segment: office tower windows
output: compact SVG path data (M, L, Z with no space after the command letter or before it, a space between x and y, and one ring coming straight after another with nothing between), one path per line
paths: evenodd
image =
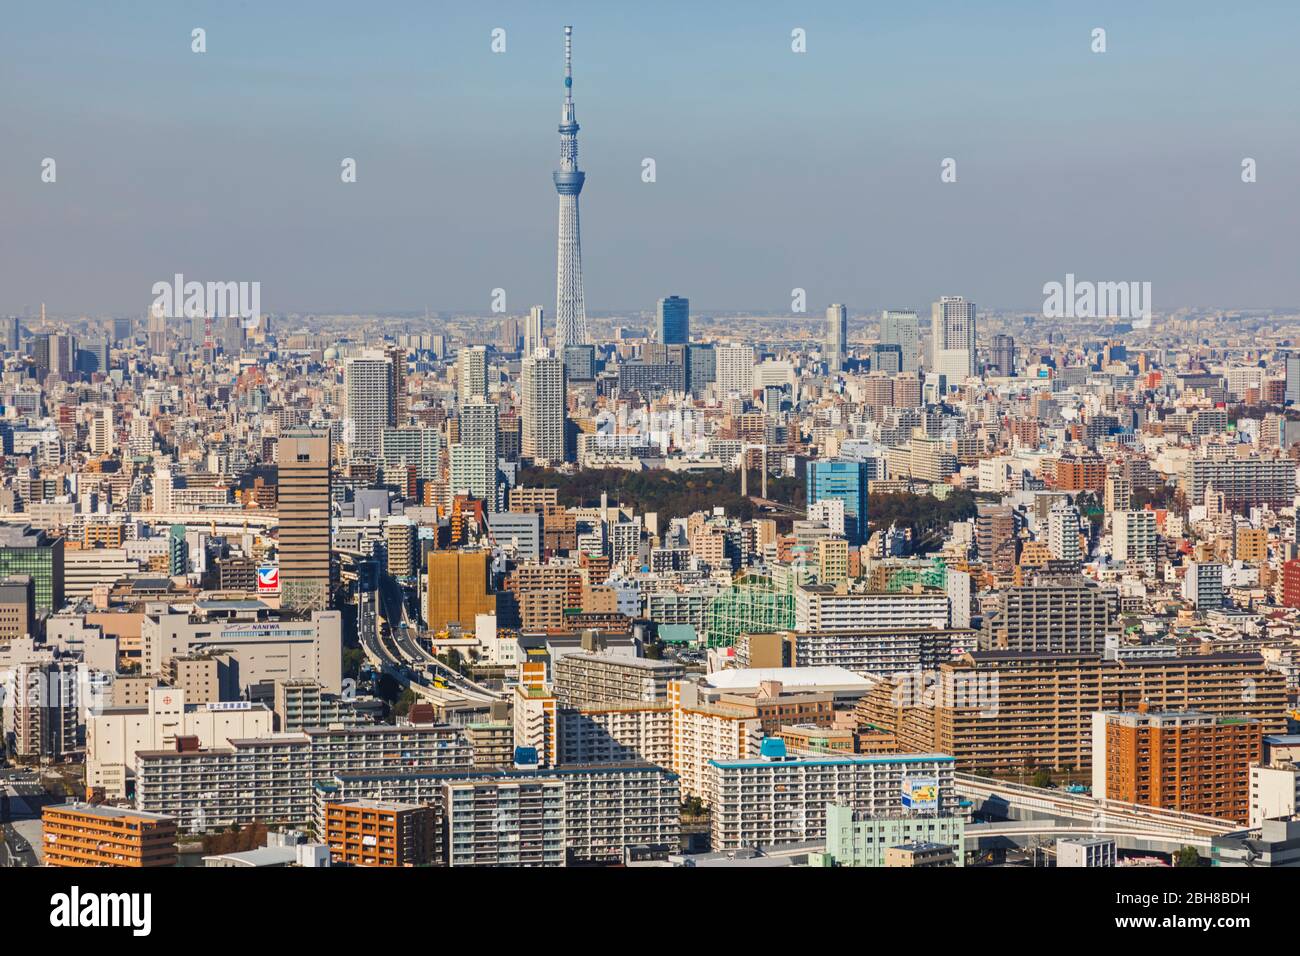
M520 385L522 408L522 456L536 463L559 463L565 460L564 428L566 407L566 380L564 363L546 350L523 360Z
M1288 354L1285 359L1285 403L1289 405L1300 403L1300 355Z
M847 311L845 305L833 304L826 310L826 322L825 345L830 372L839 372L843 370L847 353Z
M387 355L390 366L390 383L389 426L400 427L406 424L406 392L407 350L400 345L387 348Z
M806 500L809 507L825 500L838 500L844 503L845 534L852 546L860 545L866 539L868 499L867 486L870 468L866 462L846 461L813 461L808 463Z
M716 354L713 345L697 344L689 344L687 358L687 387L694 393L702 392L707 386L716 381Z
M898 346L900 353L900 372L913 375L918 371L919 321L916 312L911 310L885 310L882 315L880 340L882 345Z
M1016 372L1016 345L1013 337L1005 334L998 334L994 336L990 357L990 366L1001 376L1014 376Z
M391 364L386 358L367 356L349 359L345 366L345 379L347 406L347 421L350 431L350 443L355 450L377 456L381 453L383 432L392 420L392 375Z
M544 334L544 310L541 305L531 307L529 315L525 322L524 334L523 357L531 356L535 350L545 345Z
M476 396L486 399L488 394L487 379L487 355L485 346L462 348L458 355L457 366L459 382L459 394L461 402L466 402Z
M750 345L725 343L714 346L717 391L724 397L734 394L746 399L750 398L753 389L754 351Z
M596 368L595 349L594 345L571 345L565 347L562 357L567 378L571 381L591 381L595 379Z
M0 531L0 579L20 575L27 575L33 579L36 612L54 612L62 609L64 601L65 574L64 563L64 539L30 527L14 526L1 526Z
M959 296L944 296L932 306L932 359L930 371L945 377L949 388L976 374L976 305Z
M302 610L323 610L329 607L331 547L331 494L330 443L328 430L293 429L282 434L277 444L278 472L278 550L282 608Z
M689 343L689 299L677 296L670 296L657 301L657 341L662 345L677 344Z

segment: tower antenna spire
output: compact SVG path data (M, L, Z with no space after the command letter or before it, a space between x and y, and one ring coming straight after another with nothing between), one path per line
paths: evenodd
M556 350L562 356L567 345L586 344L588 336L582 277L578 201L586 176L578 167L578 125L572 94L572 26L565 25L565 94L559 131L561 148L559 166L553 177L559 200L559 220L557 259Z
M572 100L572 26L565 26L565 77L566 99Z

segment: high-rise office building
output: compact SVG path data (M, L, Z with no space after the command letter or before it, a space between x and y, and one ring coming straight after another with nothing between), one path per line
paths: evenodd
M406 416L406 392L407 350L400 346L390 346L386 351L390 367L390 381L389 426L399 427L405 424Z
M6 345L8 351L12 353L19 352L21 345L21 321L18 316L9 317L6 327L7 338Z
M460 412L459 441L464 444L487 448L493 461L498 457L499 431L499 407L477 396L461 405Z
M466 494L483 501L489 511L495 510L498 495L497 480L497 461L488 447L457 442L449 446L449 479L453 493Z
M826 323L825 344L829 368L833 372L838 372L843 370L847 352L847 308L840 304L832 304L826 311Z
M345 378L347 409L347 423L350 433L350 443L355 451L368 453L377 456L381 453L383 431L392 421L392 375L391 364L387 358L376 356L362 356L348 359L345 368Z
M530 309L529 315L525 321L524 330L524 342L522 354L525 357L532 355L535 350L543 346L545 341L544 334L544 310L542 306L536 305Z
M724 397L734 394L746 399L750 398L753 390L754 351L752 346L742 344L725 343L714 346L715 366L715 380L718 393Z
M457 370L460 402L464 403L475 397L487 398L488 393L487 378L487 355L486 348L482 346L461 348L457 358Z
M716 354L713 344L689 344L687 351L687 386L694 392L699 392L716 380Z
M566 380L564 363L558 358L545 351L526 358L522 363L520 388L522 409L522 456L536 463L559 463L565 460L565 442Z
M76 337L70 333L41 333L36 339L34 353L35 363L40 375L56 374L65 379L70 378L75 370L76 364Z
M945 376L950 387L976 374L976 303L966 301L962 296L944 296L932 306L932 348L931 372Z
M331 461L329 431L314 429L294 429L282 434L277 445L278 460L279 568L282 607L297 610L323 610L329 607L331 572Z
M990 354L990 366L996 369L999 376L1014 376L1016 372L1016 345L1013 336L1000 333L994 336L992 348Z
M90 424L89 444L91 453L97 456L107 456L112 454L114 445L113 407L106 407L97 410Z
M86 340L78 349L76 355L76 363L75 370L82 373L89 374L96 372L107 372L109 368L110 343L108 338L102 336Z
M55 612L62 609L64 601L65 574L64 561L64 539L30 527L0 526L0 579L18 575L26 575L32 577L36 611Z
M147 338L149 350L155 354L166 355L167 331L168 318L162 309L155 307L148 313L147 328Z
M465 631L472 634L478 614L494 614L496 610L496 597L489 589L489 574L492 554L487 551L429 552L427 570L428 576L427 625L435 631L447 629L450 625L458 625Z
M452 452L453 489L457 491L466 491L484 500L489 510L496 510L498 501L497 473L499 452L499 408L480 396L474 396L462 405L460 411L459 442Z
M689 342L689 299L677 296L670 296L657 301L657 341L662 345L677 344L685 344Z
M577 135L579 130L572 95L572 26L565 26L565 95L562 111L562 121L558 129L561 137L561 157L559 169L554 172L554 182L559 198L559 214L557 258L556 350L561 356L566 345L587 343L588 335L582 272L579 213L579 196L586 176L578 167L578 148Z
M594 345L567 345L560 356L564 365L567 381L593 381L596 376L596 362Z
M859 545L865 540L867 527L868 494L867 489L869 470L866 462L846 461L810 461L807 467L807 479L806 500L809 507L823 500L838 500L844 502L845 535L852 545Z
M881 375L891 375L902 374L902 351L900 346L894 344L876 343L871 346L870 353L870 370ZM889 401L882 404L891 404Z
M245 332L244 321L240 316L232 315L221 318L220 330L220 345L223 351L230 355L237 355L243 350L245 339Z
M521 346L522 333L519 319L514 316L507 316L501 321L496 338L496 344L499 350L508 354L517 353Z
M1300 355L1288 353L1285 358L1285 392L1283 396L1287 405L1300 403Z
M901 372L905 374L914 374L918 371L919 322L916 312L912 310L886 310L882 313L880 344L898 346L900 353Z

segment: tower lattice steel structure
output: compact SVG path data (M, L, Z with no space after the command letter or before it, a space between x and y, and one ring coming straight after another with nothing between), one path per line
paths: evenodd
M557 266L556 341L557 352L562 358L565 345L585 344L588 340L582 273L579 213L579 197L586 175L578 169L577 148L578 125L572 96L572 26L565 26L565 94L561 123L558 128L561 139L560 168L554 172L554 180L559 199Z

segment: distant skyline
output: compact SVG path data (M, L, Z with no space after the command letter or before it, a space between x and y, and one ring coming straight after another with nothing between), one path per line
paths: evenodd
M490 312L495 288L511 315L540 303L554 322L557 139L563 71L563 24L573 23L582 156L583 279L588 313L650 312L665 295L690 297L693 311L789 313L792 288L804 288L810 317L841 301L854 314L962 294L983 309L1036 312L1045 283L1065 278L1150 282L1155 312L1186 306L1250 309L1300 306L1300 240L1293 226L1300 199L1300 80L1292 66L1300 9L1292 4L1002 2L982 4L751 3L731 9L693 4L501 3L482 10L462 5L415 3L277 5L145 2L116 6L54 1L0 12L0 314L46 305L52 314L144 314L158 280L257 281L269 313ZM343 159L357 160L357 183L340 182ZM190 52L193 28L206 30L207 53ZM941 161L956 159L957 182L940 182ZM1107 52L1090 51L1093 28L1106 29ZM793 29L806 30L807 53L791 52ZM1257 182L1242 183L1241 161L1257 162ZM57 182L41 182L44 158L56 160ZM492 52L493 28L505 29L505 53ZM654 159L656 182L642 182L643 159Z

